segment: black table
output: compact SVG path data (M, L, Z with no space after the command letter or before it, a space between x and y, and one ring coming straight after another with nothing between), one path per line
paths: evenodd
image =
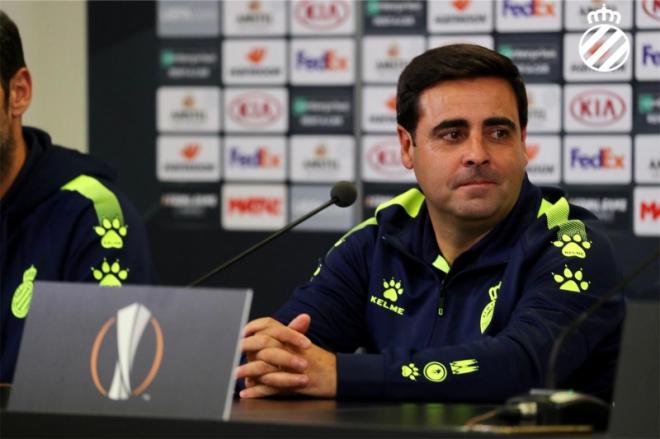
M279 438L302 437L326 438L331 437L370 437L374 438L391 437L469 437L507 433L507 430L492 430L487 433L468 430L464 425L470 419L488 412L493 406L464 404L418 403L348 402L329 400L238 400L233 403L230 422L223 422L101 416L36 414L1 412L0 417L0 434L1 438L18 437L145 437L149 438L158 437L176 438L185 437L258 437ZM578 434L579 429L573 429L567 436L585 436ZM515 437L525 437L523 433Z

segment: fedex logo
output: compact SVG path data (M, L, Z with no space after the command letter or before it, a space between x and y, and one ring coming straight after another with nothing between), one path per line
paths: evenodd
M555 5L551 2L547 0L531 0L523 2L511 0L503 0L503 16L511 15L515 17L530 17L555 16Z
M642 64L646 66L646 65L651 64L654 66L660 66L660 51L653 51L653 48L651 44L644 44L642 48Z
M575 168L578 164L583 169L625 169L624 158L626 157L622 155L615 155L610 147L601 148L595 155L581 154L580 148L571 148L571 167Z
M230 164L251 168L271 168L280 166L281 159L278 155L272 154L267 148L262 146L252 153L242 153L240 149L236 148L232 148L230 152Z
M305 51L303 50L298 51L296 55L296 66L299 68L304 68L309 70L326 71L339 71L348 69L348 58L339 56L335 50L330 49L323 52L320 56L316 57L312 55L307 55Z

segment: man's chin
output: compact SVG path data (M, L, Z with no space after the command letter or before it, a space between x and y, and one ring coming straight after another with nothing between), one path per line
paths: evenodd
M487 221L495 217L498 211L497 206L492 205L492 203L483 203L483 201L472 200L462 203L454 213L457 218L467 221Z

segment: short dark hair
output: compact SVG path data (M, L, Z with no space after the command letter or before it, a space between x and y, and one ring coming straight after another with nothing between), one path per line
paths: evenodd
M5 105L8 100L9 82L19 69L26 66L23 53L22 43L18 29L14 22L0 9L0 83L5 93Z
M528 114L527 108L528 104L525 86L518 69L510 59L492 50L474 44L454 44L431 49L413 58L400 75L397 86L397 123L410 132L414 136L420 114L418 106L419 98L423 91L444 81L486 77L497 77L506 80L511 86L516 97L521 129L526 127Z

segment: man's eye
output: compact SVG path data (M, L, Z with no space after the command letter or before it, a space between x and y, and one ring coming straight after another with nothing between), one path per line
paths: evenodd
M492 132L492 136L497 139L503 139L508 137L509 135L509 130L505 129L496 129Z
M461 138L461 132L458 130L451 130L453 131L449 131L442 136L445 140L453 141L457 140Z

